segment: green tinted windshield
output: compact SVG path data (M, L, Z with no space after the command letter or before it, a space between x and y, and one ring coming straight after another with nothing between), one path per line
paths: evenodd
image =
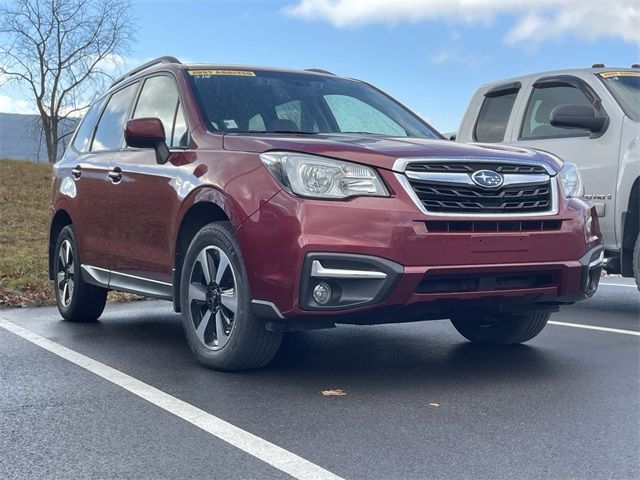
M208 121L212 130L227 132L260 133L354 133L401 137L442 138L435 130L391 98L365 83L322 75L300 73L219 69L190 69L188 74L204 116Z
M640 72L628 71L623 71L619 72L604 72L597 74L608 88L626 114L633 120L640 121Z

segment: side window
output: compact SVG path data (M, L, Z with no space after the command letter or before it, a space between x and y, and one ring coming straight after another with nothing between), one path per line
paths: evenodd
M478 141L490 143L495 142L500 142L504 140L506 128L519 90L509 90L492 94L488 94L484 99L479 112L474 132L474 139Z
M341 132L366 132L377 134L393 136L407 136L407 132L393 120L383 113L375 108L353 97L341 95L326 95L324 98L328 105L338 125Z
M177 87L174 80L168 76L162 75L149 78L144 82L141 93L135 108L133 118L153 117L158 118L162 121L164 127L167 143L171 146L180 146L182 141L186 145L186 125L182 111L179 104L179 99Z
M534 88L523 120L521 135L520 139L528 139L572 136L589 134L587 130L574 128L562 128L550 125L550 115L552 110L559 105L576 104L590 106L590 102L583 92L577 88L569 85L554 85L556 86Z
M99 115L104 102L104 97L91 106L85 115L78 129L73 142L74 148L80 152L84 152L88 151L94 129Z
M92 151L109 150L122 148L124 141L124 126L127 114L137 88L138 83L134 83L117 92L112 95L107 104L99 121L91 149Z

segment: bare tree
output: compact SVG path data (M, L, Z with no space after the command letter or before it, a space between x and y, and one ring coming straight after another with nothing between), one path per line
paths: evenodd
M49 161L55 163L60 142L67 133L59 129L66 119L80 114L109 79L114 64L127 50L133 38L134 27L131 17L131 0L14 0L0 7L0 74L3 81L16 81L26 89L32 97L40 117Z

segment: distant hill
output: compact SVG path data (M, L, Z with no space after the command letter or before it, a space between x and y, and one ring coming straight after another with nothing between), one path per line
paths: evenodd
M4 158L35 161L45 163L48 161L46 151L46 147L40 124L40 118L36 115L32 115L5 113L0 113L0 159ZM79 119L68 119L62 126L62 133L73 132L78 124ZM59 149L58 158L62 155L71 136L70 135L63 140L63 144Z

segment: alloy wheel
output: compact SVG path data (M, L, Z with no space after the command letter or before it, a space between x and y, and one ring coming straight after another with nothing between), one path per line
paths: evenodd
M71 303L73 296L75 281L73 248L70 241L66 239L61 243L57 258L58 266L57 270L56 285L60 302L66 309Z
M209 246L201 250L197 256L191 271L188 295L189 314L196 336L201 344L209 349L216 350L220 349L226 345L230 338L234 328L238 302L236 283L236 274L228 256L220 248L213 246Z

